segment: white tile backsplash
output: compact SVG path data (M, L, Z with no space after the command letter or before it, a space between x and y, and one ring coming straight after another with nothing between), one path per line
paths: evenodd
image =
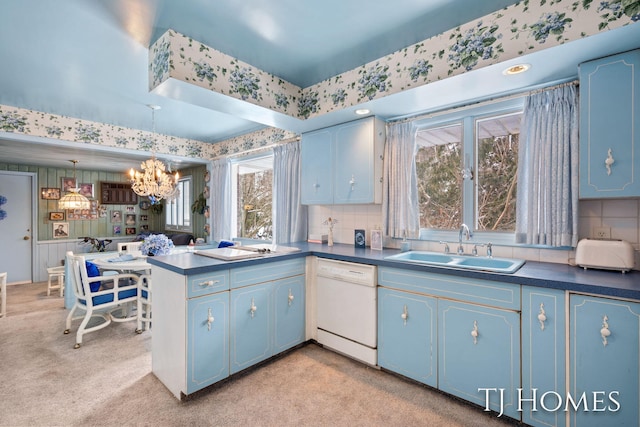
M636 251L636 269L640 269L640 208L640 199L595 200L582 200L579 204L579 239L592 237L594 227L610 227L612 238L625 240L631 243ZM367 246L370 240L371 230L382 226L382 211L381 205L335 205L309 206L309 233L327 234L328 226L322 224L329 217L338 219L338 223L334 227L334 239L335 243L354 244L354 229L359 228L366 229ZM527 248L493 245L493 252L494 256L520 258L532 261L538 261L558 263L571 263L575 255L575 250L559 250L532 248ZM417 250L443 251L443 247L438 242L412 241L412 249ZM399 247L400 241L396 239L385 239L385 247ZM453 243L450 247L451 251L455 251L457 247ZM466 247L466 252L471 252L473 245ZM484 253L484 248L480 248L479 253Z

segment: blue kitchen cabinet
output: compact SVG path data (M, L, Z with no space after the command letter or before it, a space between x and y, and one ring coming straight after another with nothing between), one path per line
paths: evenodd
M640 196L640 97L640 50L635 50L583 63L579 67L580 89L580 198L633 197Z
M284 279L277 281L273 285L273 298L275 322L274 331L274 354L277 354L305 341L305 308L306 304L305 291L305 276L297 276L292 278Z
M273 347L271 341L271 333L273 321L273 310L270 303L271 283L250 286L232 290L230 297L231 304L230 315L230 373L235 373L266 359L273 355Z
M522 407L522 422L532 426L554 426L561 427L566 425L566 416L564 411L544 409L555 409L557 401L554 392L564 396L566 389L566 356L566 323L565 308L566 292L561 290L522 286L522 311L521 315L522 329L522 399L534 399L535 403L528 400L523 400Z
M301 183L301 203L306 204L333 204L333 152L335 148L332 142L333 136L333 132L329 129L322 129L317 131L303 134L301 145L301 162L302 166Z
M569 393L577 403L583 395L585 401L575 410L570 410L570 425L578 427L591 426L638 426L640 422L640 355L640 303L582 295L570 295L570 356L569 360L570 378Z
M520 386L520 316L518 312L455 301L440 299L438 303L438 381L440 389L469 401L516 419L520 419L517 404L517 390Z
M354 204L381 203L382 191L382 158L385 136L385 123L374 117L367 118L303 134L301 143L302 181L301 202L305 204Z
M231 291L230 302L230 374L238 372L300 343L305 340L305 258L298 258L288 260L232 269L230 273Z
M187 343L189 358L187 364L187 395L225 378L229 375L229 353L228 349L229 337L228 323L229 315L229 292L222 292L215 294L187 300L188 337Z
M391 289L379 288L378 293L378 364L383 368L387 369L431 386L437 387L437 302L435 298Z
M175 397L181 399L185 396L223 379L229 376L229 270L221 270L197 274L186 275L153 266L153 332L151 336L152 358L152 371Z
M517 405L518 390L521 386L520 330L521 286L459 276L383 267L378 268L380 332L379 361L383 367L429 384L436 384L439 389L518 420L520 416ZM407 325L414 329L404 329L404 323L396 324L391 322L396 318L403 320L405 304L407 308ZM412 318L419 321L421 326L409 322ZM427 374L430 365L435 370ZM396 344L387 349L387 343ZM402 354L414 351L418 354Z

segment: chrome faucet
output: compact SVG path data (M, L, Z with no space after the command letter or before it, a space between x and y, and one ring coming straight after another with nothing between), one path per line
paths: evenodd
M469 229L467 225L463 223L460 228L459 233L459 245L457 250L457 254L460 255L464 254L464 249L462 245L462 239L464 233L466 236L466 240L468 240L471 238L472 234Z

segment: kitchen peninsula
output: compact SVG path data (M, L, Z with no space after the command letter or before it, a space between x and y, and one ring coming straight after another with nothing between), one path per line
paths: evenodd
M378 251L339 244L332 247L319 244L298 243L299 252L266 255L238 261L223 261L188 253L148 258L153 267L153 314L152 357L153 372L176 397L180 399L309 340L315 340L315 266L317 257L377 266L378 274L378 366L485 407L485 395L476 390L481 387L505 388L503 401L492 395L487 404L492 410L533 425L564 424L565 412L517 410L517 389L522 389L527 397L533 388L574 396L597 387L620 390L621 411L597 414L601 422L639 419L636 402L639 395L637 344L640 313L640 288L637 270L627 273L583 269L569 265L527 261L517 272L510 274L425 266L384 259L400 252L394 248ZM425 342L414 335L429 338L427 348L415 348L415 342ZM463 370L466 365L474 367L460 378L450 373ZM498 378L495 383L484 382L487 375ZM571 418L584 416L579 411L570 414ZM603 326L603 316L608 317L608 329ZM506 362L509 369L494 364Z

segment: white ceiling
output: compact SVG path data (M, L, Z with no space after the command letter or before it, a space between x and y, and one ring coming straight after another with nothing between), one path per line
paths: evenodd
M67 0L12 0L0 5L0 104L150 131L152 126L148 103L163 107L156 115L156 129L159 133L213 143L263 128L259 122L161 96L147 91L148 45L170 28L302 87L308 86L512 4L516 0L396 0L392 3L380 0L324 0L320 2L293 0ZM577 77L577 64L585 60L637 47L640 39L640 25L632 25L527 56L527 62L535 64L525 76L507 80L500 73L506 64L488 67L364 104L383 119L400 117L555 81ZM122 170L138 164L147 154L84 149L75 144L53 146L26 138L0 139L1 162L68 166L68 159L79 159L78 169ZM307 130L355 119L350 111L340 111L306 122ZM184 159L173 159L176 164L187 165Z

